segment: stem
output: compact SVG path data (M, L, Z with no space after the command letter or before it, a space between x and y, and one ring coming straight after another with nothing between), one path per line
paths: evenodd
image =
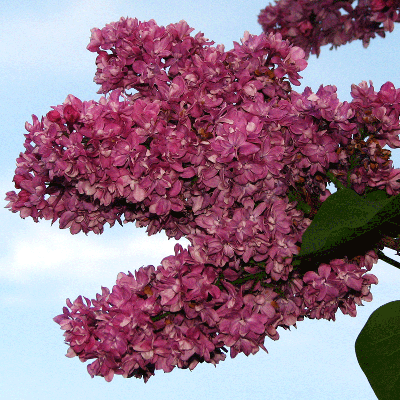
M168 311L164 313L156 316L151 317L152 321L155 322L164 318L171 314L173 312Z
M247 281L257 279L255 280L260 280L266 277L267 275L265 271L262 271L254 274L250 274L243 277L237 279L231 282L233 285L240 284L241 284Z
M379 258L389 264L395 267L400 269L400 263L394 260L387 256L380 250L377 253Z
M338 190L347 188L333 175L334 174L330 171L327 171L326 174L327 177L333 182L337 189Z
M399 255L400 249L400 242L398 238L394 238L386 236L385 236L381 239L380 244L382 244L384 246L396 251Z

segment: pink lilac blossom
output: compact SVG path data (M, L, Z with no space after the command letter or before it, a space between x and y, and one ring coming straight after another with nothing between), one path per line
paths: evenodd
M393 32L395 22L400 22L400 0L358 0L354 7L355 0L345 0L341 1L333 0L278 0L275 5L269 5L261 11L258 20L262 27L264 32L280 33L284 39L288 40L295 45L300 47L306 52L306 58L311 54L320 55L320 47L329 44L334 48L355 40L362 40L364 48L368 46L371 38L375 38L376 34L385 38L385 32Z
M95 359L87 368L91 376L99 375L110 381L114 374L147 379L160 369L169 372L175 367L192 369L200 362L217 363L224 359L229 346L231 358L242 352L249 356L264 348L265 336L278 340L278 326L287 329L305 318L334 319L339 307L344 314L356 316L356 304L372 300L370 285L379 282L375 276L367 273L378 259L374 249L354 260L332 260L329 264L313 265L304 275L290 263L299 250L302 236L322 202L329 196L327 171L332 171L345 186L350 172L350 186L361 195L370 187L384 189L392 196L400 193L400 171L393 168L389 152L383 146L400 147L399 134L400 91L388 82L377 92L365 82L352 87L353 102L340 103L334 86L321 86L315 94L308 87L300 94L291 89L291 84L299 85L299 72L307 66L304 51L282 39L280 34L246 35L227 53L221 45L215 46L200 34L190 36L192 29L184 21L161 28L154 21L144 22L122 18L100 30L94 28L88 49L98 53L96 79L102 93L111 92L98 101L83 102L71 95L40 120L34 115L32 124L26 124L25 152L19 155L14 180L17 191L7 192L8 207L23 218L48 219L75 234L81 231L102 234L105 224L136 222L137 227L146 227L149 235L165 230L168 237L189 239L190 245L186 250L177 244L174 255L164 258L159 267L146 266L131 274L120 273L112 290L105 288L91 301L80 296L75 302L68 301L63 313L54 319L64 329L69 357L77 356L83 361ZM297 202L288 200L288 190L296 186L313 210L308 214L296 209ZM351 154L358 154L362 163L350 171L350 160Z

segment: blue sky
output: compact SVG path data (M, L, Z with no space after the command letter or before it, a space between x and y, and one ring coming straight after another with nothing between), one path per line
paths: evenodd
M279 341L266 340L265 345L269 352L247 357L243 355L225 361L216 367L206 364L198 365L193 372L176 369L168 374L159 371L145 384L140 380L117 377L109 384L99 377L91 379L84 364L76 358L67 359L62 332L52 318L61 312L67 297L73 300L81 294L93 299L102 286L112 287L119 272L133 270L145 264L159 265L162 258L173 253L174 240L168 240L164 234L149 237L132 224L105 229L104 235L73 235L46 221L36 224L30 219L25 220L3 208L7 202L0 209L1 230L0 277L0 355L0 390L3 399L16 400L56 399L60 400L151 399L195 400L217 398L236 400L296 399L301 400L350 398L368 400L376 398L357 362L354 350L354 342L371 313L385 303L398 299L399 270L379 260L372 271L379 279L379 284L372 287L373 301L358 309L357 317L344 316L339 310L336 321L306 320L297 324L298 330L281 331ZM162 26L184 19L199 32L230 49L233 41L238 41L246 30L254 34L262 33L257 21L258 12L267 5L267 1L211 0L184 1L180 0L114 1L52 1L2 0L2 12L0 16L0 99L1 166L0 187L2 193L11 190L16 158L23 147L25 121L31 121L31 114L41 116L47 113L52 105L61 104L70 92L82 100L98 99L97 86L93 83L95 54L86 50L91 28L103 26L124 16L135 17L142 21L153 19ZM388 80L400 88L399 60L400 27L396 26L395 31L386 37L373 39L368 49L363 49L361 42L355 42L333 51L323 47L319 59L311 56L299 91L307 85L316 91L321 83L337 85L340 99L350 101L350 85L371 79L377 89ZM392 157L395 168L400 166L400 150L393 150ZM384 250L387 255L396 258L394 250Z

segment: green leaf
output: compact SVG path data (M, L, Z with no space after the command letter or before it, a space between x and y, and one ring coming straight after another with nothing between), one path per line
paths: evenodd
M360 366L379 400L391 400L399 398L400 390L400 301L392 301L380 307L372 313L356 340L355 347L356 356Z
M342 258L346 256L350 259L363 254L372 249L382 237L383 234L392 237L400 233L400 196L388 196L385 190L375 190L363 196L358 195L355 191L346 188L337 191L327 198L322 204L310 225L304 233L302 238L301 251L292 259L296 262L292 265L302 265L301 269L314 270L316 264L329 261L336 258Z
M304 212L305 214L309 214L311 210L311 209L310 205L309 205L303 201L299 193L292 187L290 187L288 191L287 195L291 203L292 202L297 201L296 209L297 209Z

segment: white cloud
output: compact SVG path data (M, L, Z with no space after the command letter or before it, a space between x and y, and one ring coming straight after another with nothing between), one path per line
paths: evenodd
M157 267L163 258L174 253L174 245L178 242L185 248L190 244L187 239L183 238L178 241L172 239L168 240L164 232L149 237L144 228L136 228L133 222L120 227L117 223L112 229L106 224L102 235L80 233L76 235L71 235L68 229L61 230L57 220L53 225L44 220L34 224L31 218L21 219L18 213L12 213L3 207L8 203L4 201L0 211L1 230L0 235L0 281L19 283L28 283L35 279L43 279L63 281L66 286L85 285L89 284L95 280L106 286L109 284L113 285L119 272L133 271L144 265L153 265ZM5 193L13 189L12 177L3 177L0 181L0 192L5 198Z
M164 257L173 254L173 250L176 240L168 240L163 232L154 236L148 237L143 229L138 230L133 227L127 227L113 234L114 228L103 236L81 234L71 235L68 230L60 230L56 222L52 227L47 220L35 225L25 220L26 229L22 230L18 227L18 231L6 239L7 243L5 255L0 262L0 279L6 279L11 281L26 282L36 278L59 279L76 276L81 281L91 281L94 276L106 277L115 281L116 274L121 271L135 270L141 266L152 264L157 266ZM179 241L185 248L188 242L185 238Z

